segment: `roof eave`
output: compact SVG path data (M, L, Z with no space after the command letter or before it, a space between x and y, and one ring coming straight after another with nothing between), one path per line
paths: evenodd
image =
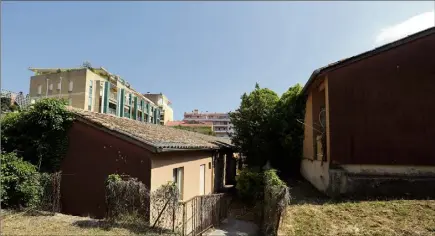
M376 55L385 51L387 51L403 45L407 43L411 42L430 35L435 33L435 27L432 27L416 33L392 42L386 44L368 51L361 53L343 60L339 61L333 63L315 70L312 74L302 90L302 94L306 94L310 86L321 73L327 71L334 70L339 68L365 59Z
M210 151L219 150L219 148L156 148L156 153L176 152L194 151Z

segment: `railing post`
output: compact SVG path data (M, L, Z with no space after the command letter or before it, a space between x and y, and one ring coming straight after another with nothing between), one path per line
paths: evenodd
M185 225L186 223L185 218L186 214L185 209L186 211L185 206L186 206L184 202L182 205L183 209L182 220L182 236L186 235L185 234Z

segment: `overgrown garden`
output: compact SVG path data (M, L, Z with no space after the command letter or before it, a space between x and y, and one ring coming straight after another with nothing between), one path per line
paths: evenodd
M59 99L42 99L33 105L18 112L6 114L1 120L1 201L2 207L13 208L36 208L44 210L57 211L60 209L60 183L61 179L60 166L62 159L67 151L68 139L67 133L73 122L73 115L65 107L67 101Z
M305 99L302 93L302 87L298 84L290 88L280 97L271 89L261 88L257 83L254 90L248 94L244 93L241 97L241 103L238 109L229 115L235 131L232 141L243 155L242 164L243 168L236 177L237 182L236 187L239 197L253 208L256 220L265 235L276 235L281 215L290 200L289 188L281 178L297 178L301 176L299 171L302 154L304 128L300 121L304 118Z

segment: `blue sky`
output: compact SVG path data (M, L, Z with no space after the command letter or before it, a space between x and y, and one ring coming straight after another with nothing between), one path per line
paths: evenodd
M137 91L156 93L161 92L167 95L172 102L176 119L182 119L183 112L193 110L225 112L237 109L241 94L252 90L256 82L281 94L296 83L305 84L313 70L338 60L354 55L434 24L434 2L242 2L54 2L2 2L1 17L1 84L4 89L28 92L31 73L27 67L77 67L87 60L97 67L102 66L126 79Z

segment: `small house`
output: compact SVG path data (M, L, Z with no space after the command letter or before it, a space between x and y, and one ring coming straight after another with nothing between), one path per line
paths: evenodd
M73 108L69 108L77 116L69 132L69 145L67 153L61 165L62 174L61 191L62 212L74 215L88 215L92 217L101 218L106 215L105 196L105 181L108 175L116 173L128 175L142 181L151 192L170 181L175 181L180 191L181 200L184 201L198 195L204 195L216 192L223 186L225 155L229 160L233 157L231 143L226 139L191 132L155 124L147 123L108 114L98 113Z

